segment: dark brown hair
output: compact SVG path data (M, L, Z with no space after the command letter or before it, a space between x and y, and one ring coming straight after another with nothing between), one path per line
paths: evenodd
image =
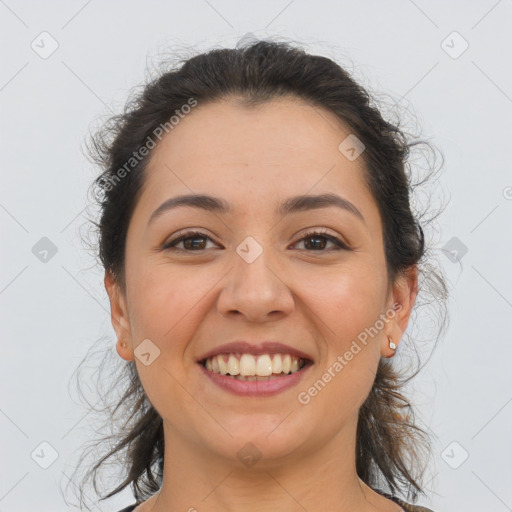
M391 282L410 267L418 263L419 291L415 308L432 304L440 306L437 322L439 336L447 321L445 304L447 289L441 268L435 269L426 245L423 228L435 218L425 219L425 213L413 213L410 198L414 188L427 182L426 178L413 183L413 168L407 159L414 146L432 147L426 141L410 140L399 126L385 120L368 93L339 65L329 58L309 54L298 46L267 40L232 49L216 49L190 57L153 79L127 104L123 113L112 118L94 135L89 151L103 172L93 182L94 198L101 212L99 223L93 221L99 240L99 256L105 272L111 272L124 292L125 240L132 213L145 183L145 171L151 152L141 156L139 149L155 139L160 126L172 129L168 121L194 101L201 105L229 98L247 105L258 105L283 96L293 96L335 114L363 144L364 177L378 207L383 225L383 236L388 275ZM412 405L399 390L418 373L419 369L407 378L386 359L381 359L372 389L360 410L357 430L356 465L358 475L370 488L407 493L407 498L416 501L419 492L425 495L421 480L429 453L430 437L416 422ZM124 362L108 391L98 390L103 401L114 389L118 394L113 405L104 407L111 430L119 423L118 430L103 438L110 446L83 478L80 490L92 475L95 491L98 470L112 457L124 454L125 479L101 499L108 498L130 485L138 503L147 499L159 489L162 482L164 443L162 419L147 398L138 376L134 362ZM136 151L140 153L137 160L126 166ZM420 297L428 297L423 304Z

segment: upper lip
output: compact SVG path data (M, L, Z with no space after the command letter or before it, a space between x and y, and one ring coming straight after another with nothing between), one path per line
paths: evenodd
M199 362L222 353L244 353L256 355L281 353L284 354L289 354L303 359L312 361L313 359L310 355L291 346L275 341L268 341L256 343L252 343L245 341L236 341L217 346L213 348L199 357L197 360Z

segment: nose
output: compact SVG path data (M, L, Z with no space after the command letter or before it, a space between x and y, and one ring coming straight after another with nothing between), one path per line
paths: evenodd
M286 280L285 272L277 263L276 258L271 257L270 250L265 249L254 261L246 260L235 251L233 258L234 265L231 271L226 275L225 285L221 291L217 303L218 311L225 316L243 316L248 322L261 323L276 320L284 317L292 312L294 307L294 298Z

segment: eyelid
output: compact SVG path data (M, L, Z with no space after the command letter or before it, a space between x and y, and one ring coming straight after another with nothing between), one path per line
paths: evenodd
M343 238L336 234L332 233L325 228L317 228L313 227L311 228L307 228L302 232L298 235L299 237L293 245L295 245L300 242L310 237L321 237L325 238L329 241L336 245L335 249L316 251L305 251L310 253L317 252L329 252L333 250L349 250L350 246Z
M177 244L181 242L185 239L197 237L202 237L210 240L216 244L220 245L213 236L198 229L190 228L185 228L175 233L169 240L169 238L162 244L161 248L165 250L166 249L174 248L175 250L183 252L200 252L181 249L175 249L174 244Z
M315 237L324 238L334 244L335 248L318 250L301 250L301 252L314 253L328 253L339 250L350 250L350 245L342 238L329 232L326 228L306 228L298 235L296 241L291 245L294 246L306 239L310 237ZM185 228L175 233L173 238L163 243L161 248L164 250L174 250L178 252L189 253L205 251L206 249L191 250L176 248L176 245L187 239L196 237L207 239L218 245L220 245L212 236L197 229L189 228Z

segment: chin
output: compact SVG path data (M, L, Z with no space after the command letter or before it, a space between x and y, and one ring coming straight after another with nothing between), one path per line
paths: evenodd
M304 424L298 425L288 424L289 419L283 420L287 415L255 414L234 418L229 422L224 422L223 426L233 435L229 439L225 436L221 449L223 457L230 459L249 468L256 466L261 469L283 464L291 455L298 456L298 450L311 436L306 435ZM218 443L211 449L218 452L220 447Z

